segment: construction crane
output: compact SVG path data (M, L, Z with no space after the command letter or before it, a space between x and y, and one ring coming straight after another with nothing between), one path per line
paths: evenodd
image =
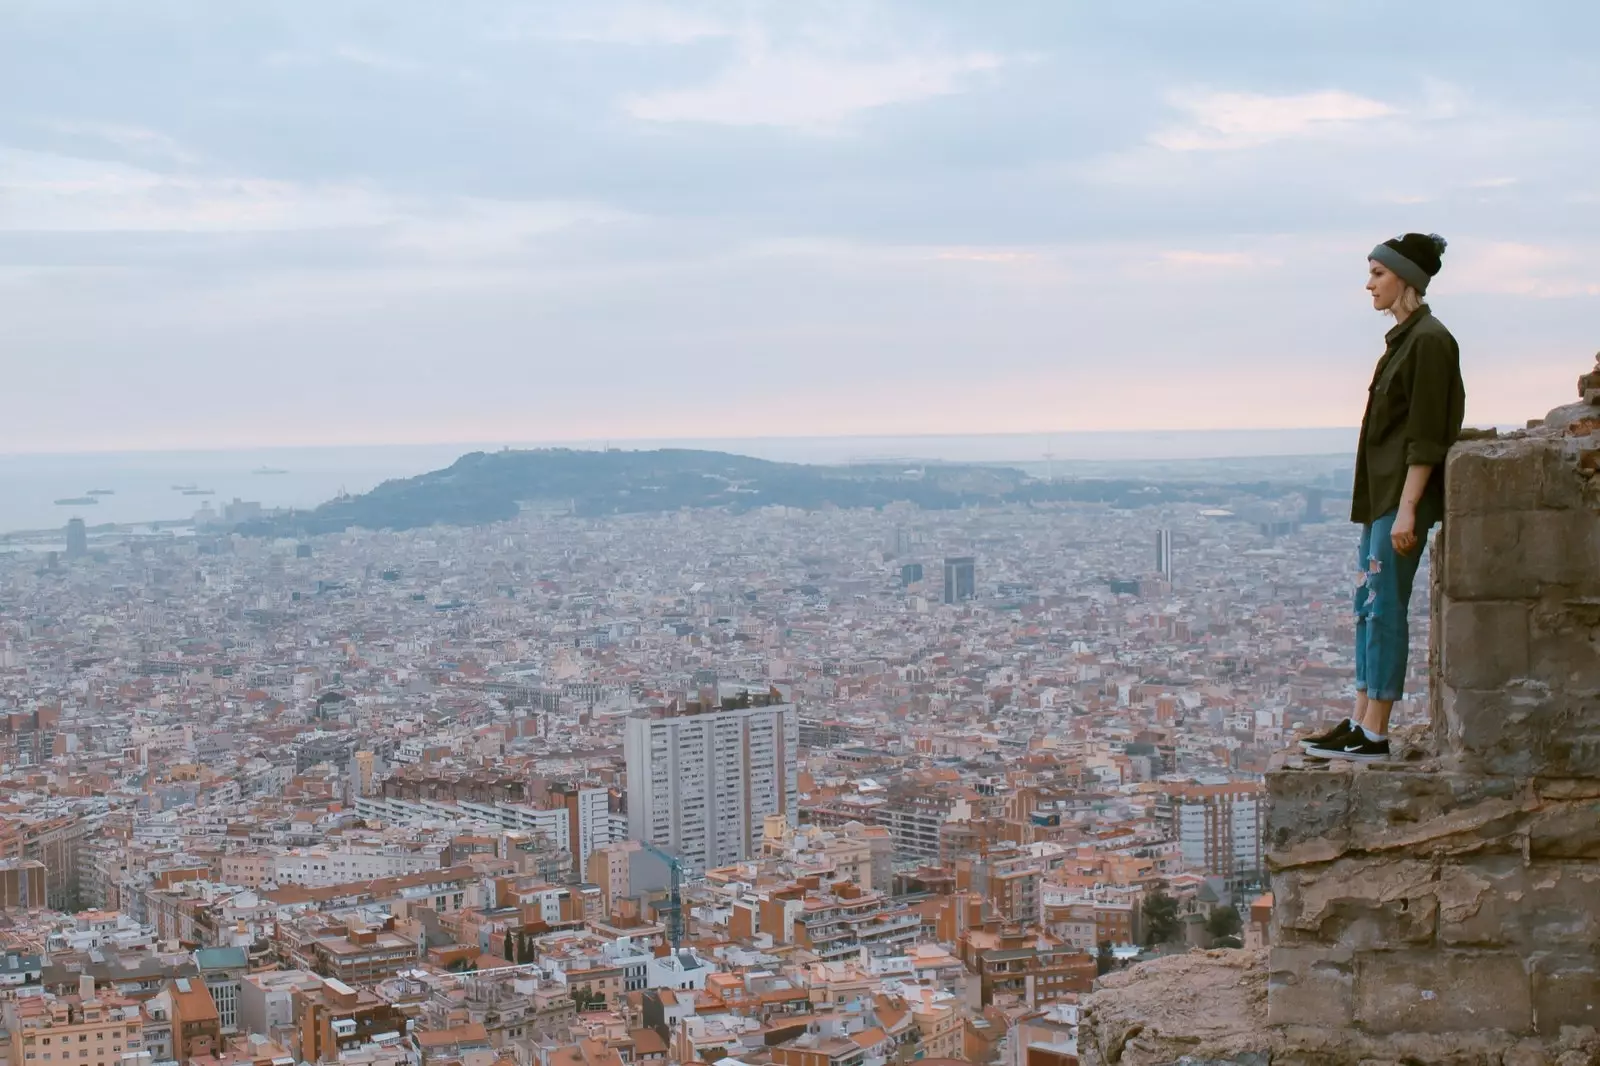
M678 953L681 943L683 928L682 901L681 896L682 864L677 858L659 847L646 841L640 841L641 847L667 864L670 877L668 936L674 956Z

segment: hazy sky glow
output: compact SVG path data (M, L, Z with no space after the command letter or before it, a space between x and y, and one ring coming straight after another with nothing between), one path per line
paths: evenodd
M1066 0L726 3L269 0L7 0L0 12L0 367L8 400L0 452L337 443L1353 425L1385 327L1362 293L1367 248L1405 229L1438 230L1452 241L1432 303L1463 341L1471 421L1516 422L1566 400L1600 338L1600 4L1543 2L1070 3Z

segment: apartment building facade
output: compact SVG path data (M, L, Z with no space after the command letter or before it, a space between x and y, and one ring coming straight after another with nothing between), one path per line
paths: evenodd
M1229 782L1224 784L1187 784L1170 786L1160 809L1170 818L1173 835L1179 842L1183 864L1188 868L1221 878L1231 891L1260 881L1262 874L1262 844L1260 808L1261 785L1254 782Z
M758 697L743 705L706 706L702 704L637 711L628 718L625 735L630 839L645 841L677 856L691 876L760 854L765 816L779 813L793 826L798 817L798 716L794 704L770 702Z

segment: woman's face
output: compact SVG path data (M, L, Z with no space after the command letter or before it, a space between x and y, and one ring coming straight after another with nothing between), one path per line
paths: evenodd
M1366 288L1372 296L1374 309L1381 312L1389 310L1399 298L1405 287L1404 281L1397 275L1375 260L1369 260L1369 278Z

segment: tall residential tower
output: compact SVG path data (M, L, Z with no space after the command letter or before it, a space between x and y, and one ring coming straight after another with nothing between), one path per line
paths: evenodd
M944 604L954 604L972 600L976 594L975 569L975 558L971 556L947 557L944 561Z
M745 696L718 706L701 703L636 711L628 718L625 736L629 837L661 848L676 856L691 876L759 854L764 816L779 813L796 825L798 809L798 718L795 706L774 693Z

